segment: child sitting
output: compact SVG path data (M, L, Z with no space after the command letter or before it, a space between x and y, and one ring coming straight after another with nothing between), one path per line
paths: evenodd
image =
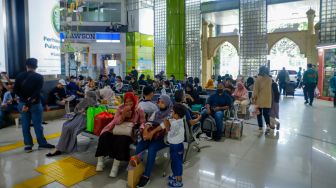
M182 178L183 164L184 144L183 146L184 136L184 123L182 118L185 116L186 111L185 107L181 104L175 104L173 107L173 111L172 115L173 119L167 120L164 121L164 125L168 132L168 141L170 145L171 168L173 173L173 175L169 176L168 179L169 181L168 186L171 187L183 187Z

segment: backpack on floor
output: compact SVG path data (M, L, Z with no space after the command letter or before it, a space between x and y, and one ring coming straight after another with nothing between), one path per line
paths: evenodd
M212 116L208 116L204 121L202 125L202 131L209 137L214 138L214 137L216 134L217 129L216 125L216 121L215 120Z

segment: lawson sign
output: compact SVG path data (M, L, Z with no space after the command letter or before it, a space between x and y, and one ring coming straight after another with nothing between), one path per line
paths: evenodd
M97 33L87 32L74 32L70 34L64 33L66 32L61 32L60 34L60 38L63 43L66 39L67 40L78 42L90 42L109 43L120 43L121 38L120 33L105 33L101 32Z

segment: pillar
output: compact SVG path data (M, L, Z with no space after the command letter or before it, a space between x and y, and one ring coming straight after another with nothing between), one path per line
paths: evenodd
M311 35L314 35L315 34L314 21L316 14L315 16L315 11L313 9L309 9L306 13L307 14L308 22L308 30Z
M214 31L213 30L214 26L211 22L208 27L209 27L209 37L213 37L213 33Z
M6 30L6 39L5 48L7 55L6 60L7 58L7 71L10 77L11 78L15 78L18 73L25 70L25 61L27 57L26 41L25 14L25 3L28 3L28 1L20 0L15 1L9 0L5 0L5 4L6 22L7 23Z
M202 57L202 85L204 86L206 83L208 79L207 72L208 53L208 24L207 22L203 20L202 23L202 37L201 41Z
M166 0L167 10L166 14L167 24L166 31L167 35L167 61L166 68L167 76L174 74L177 80L183 80L185 72L185 0Z
M314 64L316 65L318 60L317 59L317 51L316 46L318 41L315 39L317 39L315 33L314 21L316 14L315 16L315 12L313 9L309 9L306 13L308 21L308 30L306 36L306 53L307 63L310 64Z

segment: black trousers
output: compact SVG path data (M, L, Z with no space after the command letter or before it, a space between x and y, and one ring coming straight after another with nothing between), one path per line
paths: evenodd
M336 90L334 93L334 107L336 107Z
M286 83L287 82L279 82L279 88L280 94L281 94L285 95Z
M259 109L260 113L261 114L257 115L258 125L260 128L263 127L263 122L262 117L264 117L266 124L266 125L270 125L270 118L269 114L270 110L269 108L261 108Z
M310 103L311 104L313 103L314 97L314 93L316 86L316 84L314 83L307 83L309 84L305 84L304 89L304 95L305 101Z

